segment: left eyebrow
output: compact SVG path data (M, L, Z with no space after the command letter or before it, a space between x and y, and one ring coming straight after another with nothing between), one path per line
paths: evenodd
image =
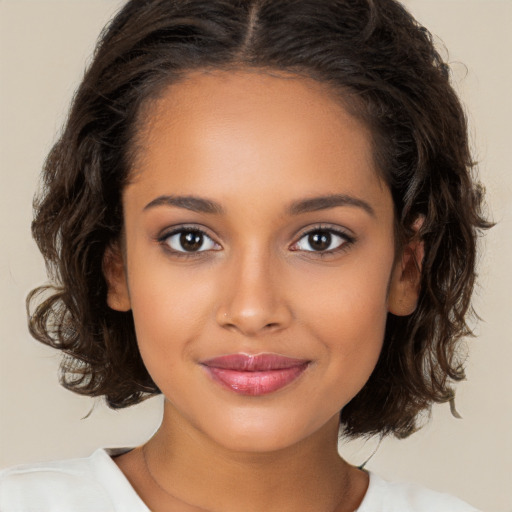
M293 202L288 208L288 213L292 215L296 215L304 213L318 211L341 206L345 206L361 208L373 217L376 217L375 211L370 204L365 201L355 197L342 194L336 194L332 195L328 195L310 198Z

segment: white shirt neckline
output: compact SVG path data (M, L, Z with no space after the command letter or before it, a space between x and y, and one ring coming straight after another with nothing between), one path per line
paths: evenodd
M90 457L34 464L21 465L0 471L0 510L22 512L44 511L51 512L151 512L112 457L126 453L131 448L104 449L100 447ZM357 512L459 512L478 512L475 508L448 494L436 492L414 484L399 482L389 482L369 471L369 486Z

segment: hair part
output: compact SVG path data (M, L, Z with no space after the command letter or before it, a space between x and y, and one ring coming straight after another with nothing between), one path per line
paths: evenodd
M461 338L472 334L466 319L471 313L471 297L475 280L476 244L479 231L490 226L481 213L482 190L473 176L464 111L449 81L449 70L434 47L432 36L396 0L130 0L103 31L91 63L75 95L65 129L46 160L42 177L42 190L34 205L33 235L45 259L53 285L34 289L27 298L30 313L30 331L36 339L64 352L60 380L67 389L89 396L104 396L112 408L127 407L159 392L139 356L131 312L119 313L106 307L107 287L102 268L105 251L119 240L123 224L121 196L137 153L137 136L148 108L167 86L177 83L193 70L225 70L250 69L268 72L285 72L314 79L327 85L371 131L377 168L391 191L395 206L397 241L401 244L418 235L426 245L417 311L406 317L388 316L383 349L374 372L362 390L344 409L340 420L348 436L380 434L406 437L417 429L419 414L429 411L432 403L450 401L454 395L452 383L465 377L458 349ZM419 217L425 219L416 234L413 224Z

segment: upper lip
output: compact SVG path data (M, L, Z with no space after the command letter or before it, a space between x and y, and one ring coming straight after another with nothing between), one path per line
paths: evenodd
M277 354L258 354L254 355L239 353L215 357L201 362L201 364L209 367L229 370L250 372L280 370L300 366L310 363L308 360L292 358Z

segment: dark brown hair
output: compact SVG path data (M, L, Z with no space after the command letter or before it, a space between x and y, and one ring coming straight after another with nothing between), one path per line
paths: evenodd
M413 236L412 222L420 216L425 218L418 234L425 242L420 298L416 311L408 317L388 317L383 349L376 367L367 384L343 410L341 419L346 435L392 434L403 438L415 430L419 413L429 410L432 402L445 402L453 398L452 382L465 378L461 359L457 350L461 337L471 334L466 321L475 278L476 241L479 230L490 227L480 212L481 192L473 177L464 112L449 82L449 70L434 47L432 36L395 0L133 0L128 2L102 33L91 64L77 90L65 129L50 153L44 166L42 192L35 202L34 237L46 261L53 284L33 291L26 301L35 308L29 322L33 337L64 352L61 380L66 388L85 395L104 396L112 408L126 407L159 392L145 368L137 347L132 315L111 310L106 305L107 286L101 267L106 248L120 238L122 219L121 194L131 167L134 140L146 102L193 69L253 69L293 72L328 84L343 97L354 97L357 114L372 130L376 163L392 193L396 212L397 237L403 241Z

